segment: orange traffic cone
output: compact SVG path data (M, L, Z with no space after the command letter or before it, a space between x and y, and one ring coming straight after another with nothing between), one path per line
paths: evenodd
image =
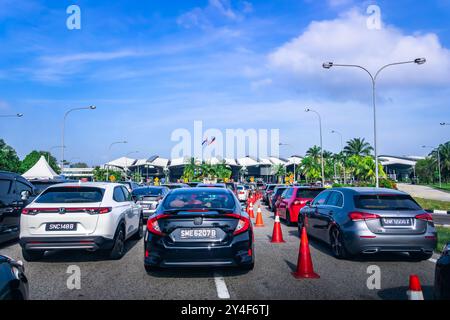
M278 214L276 214L272 237L271 242L272 243L284 243L285 241L283 239L281 226L280 219Z
M264 226L263 217L262 219L262 214L260 206L259 205L257 212L256 220L255 225L255 227L262 227Z
M309 246L307 235L305 227L303 227L302 230L300 244L298 259L296 272L291 273L296 279L306 278L314 279L317 278L321 278L318 274L314 272Z
M247 212L250 217L251 218L255 218L254 213L253 203L251 201L250 204L248 208L248 211Z
M421 286L420 281L417 275L410 275L409 284L409 289L407 292L408 300L424 300L424 298Z

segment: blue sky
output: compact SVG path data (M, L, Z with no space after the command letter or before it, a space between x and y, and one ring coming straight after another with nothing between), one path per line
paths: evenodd
M379 153L400 155L425 155L422 144L435 145L449 140L450 128L437 125L443 121L450 122L450 0L427 1L418 6L416 1L289 0L261 1L204 0L200 1L176 0L82 1L0 0L0 114L21 112L26 115L20 119L1 120L0 136L16 149L21 158L35 148L44 150L61 143L61 122L66 109L94 104L98 110L72 113L68 118L66 134L66 159L79 158L91 164L106 162L108 145L113 141L128 140L128 145L115 146L110 157L117 157L138 149L140 159L156 154L168 157L174 144L170 139L171 132L178 128L193 129L193 120L203 120L204 128L279 128L282 142L291 146L281 150L281 155L303 154L308 147L318 143L317 119L303 111L306 105L322 113L324 132L324 148L339 151L339 138L329 132L334 129L342 132L344 138L363 137L372 142L371 91L368 76L358 70L339 69L323 70L320 62L360 63L373 70L385 63L427 57L427 63L421 66L409 65L387 70L380 78L378 89ZM368 30L366 8L372 3L381 8L382 30ZM81 30L68 30L66 8L74 3L81 8Z

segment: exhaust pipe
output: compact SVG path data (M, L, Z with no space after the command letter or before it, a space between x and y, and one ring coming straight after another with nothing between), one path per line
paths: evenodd
M378 252L380 250L378 249L374 248L376 249L367 249L363 251L363 254L374 254Z

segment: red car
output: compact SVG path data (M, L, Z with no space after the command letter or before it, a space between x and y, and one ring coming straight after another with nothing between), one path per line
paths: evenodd
M287 225L291 225L297 222L300 209L303 208L308 201L312 201L318 194L324 190L324 188L303 186L297 186L286 189L277 203L276 209L281 219L285 220Z

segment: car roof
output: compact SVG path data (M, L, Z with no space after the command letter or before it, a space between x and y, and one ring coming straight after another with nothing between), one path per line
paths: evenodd
M215 186L220 187L224 187L227 185L224 183L213 183L209 184L205 183L201 183L196 187L213 187Z
M338 187L340 188L336 188L326 189L328 190L332 190L349 191L353 192L355 194L391 194L408 195L405 192L393 189L384 188L364 187Z
M232 191L226 188L220 187L211 186L213 187L204 188L206 187L201 187L183 188L175 189L171 190L171 193L190 192L199 191L204 192L210 190L215 191L226 192L230 192Z
M96 187L103 188L119 186L123 186L124 185L120 183L102 182L72 182L68 183L62 183L53 185L48 188L59 187Z

